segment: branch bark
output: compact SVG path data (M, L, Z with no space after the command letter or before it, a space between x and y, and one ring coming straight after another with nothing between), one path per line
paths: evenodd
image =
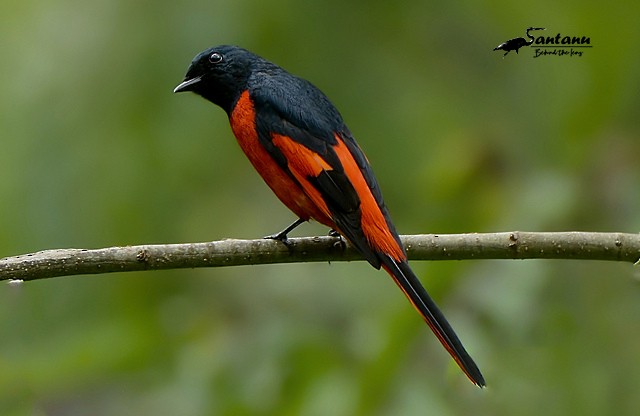
M278 241L261 239L257 240L245 240L229 239L214 242L131 246L96 249L54 249L0 259L0 280L21 281L85 274L98 274L131 271L285 263L329 261L353 261L362 259L351 246L343 247L336 237L308 237L304 238L292 238L288 247ZM542 233L530 232L503 232L501 233L430 235L411 235L402 237L410 260L535 259L571 259L620 261L638 264L640 260L640 234L617 233L561 232Z

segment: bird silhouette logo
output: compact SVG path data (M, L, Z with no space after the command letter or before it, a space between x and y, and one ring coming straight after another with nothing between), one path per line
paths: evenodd
M526 36L530 39L528 40L523 37L514 38L502 43L493 49L494 51L499 50L505 51L503 58L511 51L515 50L516 54L518 54L518 50L522 47L528 46L532 45L535 39L529 32L539 30L545 30L545 28L535 27L529 27L526 31Z

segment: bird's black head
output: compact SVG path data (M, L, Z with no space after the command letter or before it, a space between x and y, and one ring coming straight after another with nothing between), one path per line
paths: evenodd
M188 69L183 82L175 88L173 92L191 91L220 106L228 113L235 102L246 88L248 78L257 65L266 61L251 52L236 46L222 45L205 50L194 58Z

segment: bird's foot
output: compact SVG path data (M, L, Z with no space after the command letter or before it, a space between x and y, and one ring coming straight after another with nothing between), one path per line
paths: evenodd
M344 251L346 248L346 243L343 238L341 234L337 231L332 229L328 234L331 237L337 238L339 240L335 242L333 246L335 247L339 247Z
M269 235L262 238L265 239L270 239L279 241L289 248L291 248L292 244L288 238L288 233L290 232L298 226L306 221L302 219L297 219L296 221L283 230L275 234Z
M278 233L270 235L264 236L263 239L269 239L278 241L284 244L285 246L289 247L293 244L289 241L286 231L283 231Z

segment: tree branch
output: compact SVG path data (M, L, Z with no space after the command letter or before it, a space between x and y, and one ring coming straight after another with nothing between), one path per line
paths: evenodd
M289 247L278 241L261 239L257 240L240 240L232 239L203 243L146 245L92 249L55 249L0 259L0 280L22 281L83 274L96 274L131 271L285 263L329 261L349 261L362 259L351 246L344 248L336 237L291 238ZM640 260L640 234L572 232L538 233L529 232L505 232L501 233L402 236L410 260L525 259L571 259L620 261L638 264Z

